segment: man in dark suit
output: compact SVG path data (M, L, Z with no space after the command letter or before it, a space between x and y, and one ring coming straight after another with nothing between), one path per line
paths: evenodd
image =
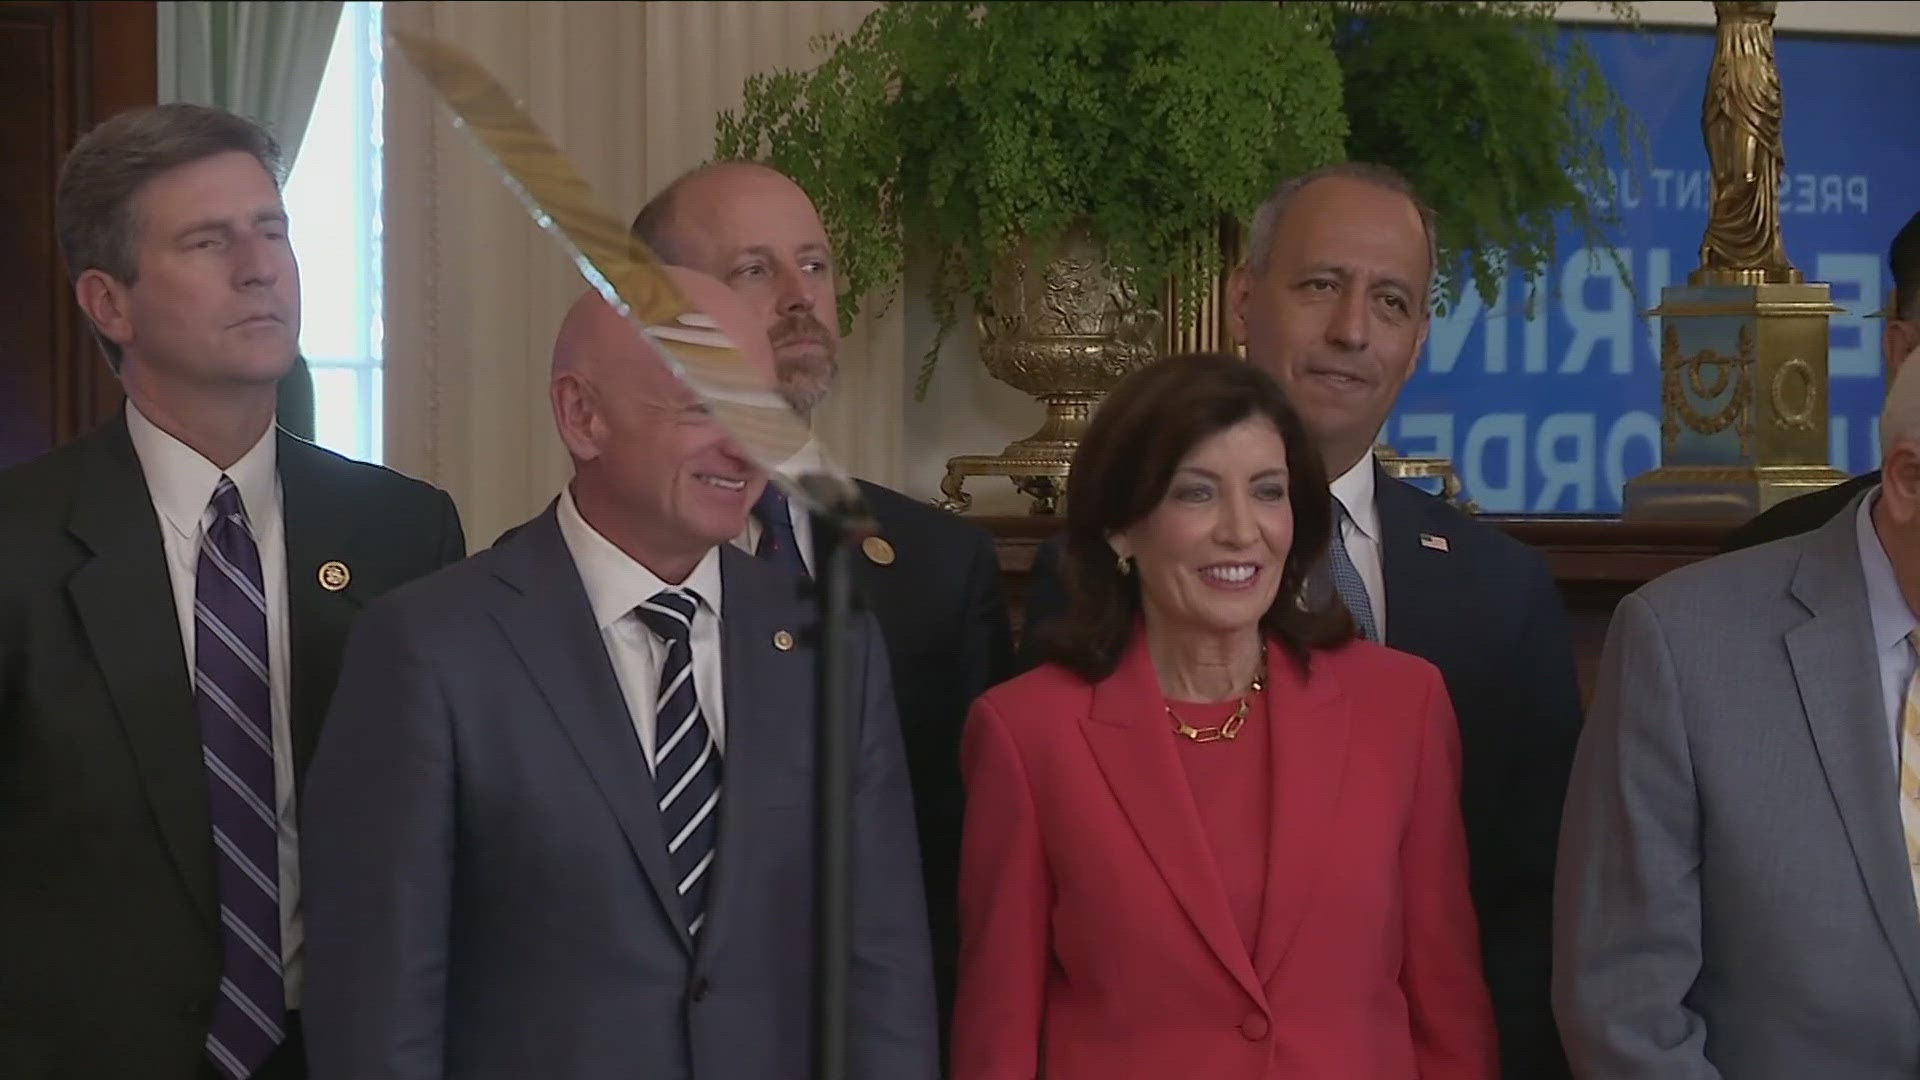
M1920 213L1916 213L1901 229L1890 245L1889 258L1893 287L1883 318L1882 352L1886 384L1890 387L1902 363L1920 351ZM1800 495L1777 504L1732 531L1723 543L1723 550L1731 551L1818 529L1853 502L1856 496L1880 483L1881 473L1876 469L1829 488Z
M1464 772L1461 796L1471 858L1471 884L1482 933L1483 962L1499 1025L1503 1076L1530 1080L1568 1075L1549 1007L1552 884L1559 817L1582 712L1563 603L1542 555L1380 470L1369 452L1426 337L1433 253L1432 222L1403 178L1381 167L1348 163L1285 181L1258 211L1253 224L1249 260L1232 278L1234 323L1251 361L1273 374L1287 390L1326 460L1341 517L1327 573L1366 636L1433 662L1444 676L1461 730ZM1058 541L1050 541L1036 556L1029 602L1028 638L1069 602L1057 572Z
M855 561L861 598L877 617L889 651L914 792L943 1027L950 1004L957 950L955 907L962 794L958 760L960 733L973 698L1012 674L1011 639L998 561L989 535L979 526L879 485L861 481L859 487L879 526L878 541L869 541ZM666 261L700 270L733 288L763 321L775 353L782 393L796 410L808 418L832 388L839 344L832 252L809 196L784 175L760 165L730 161L697 169L670 184L638 214L633 231ZM770 487L755 511L741 545L807 574L812 564L808 523ZM803 470L817 462L821 452L809 445L788 465Z
M80 140L62 168L56 211L60 239L79 302L126 391L126 407L92 434L0 475L0 943L0 1076L52 1080L304 1077L298 1025L303 957L295 795L329 700L347 630L366 601L465 554L459 520L446 494L383 469L346 460L275 429L276 384L293 362L300 320L298 275L279 194L279 152L262 128L221 110L174 104L115 117Z
M308 1042L316 1080L616 1080L642 1075L659 1080L801 1079L809 1073L813 1006L814 674L818 611L789 572L731 546L766 478L694 394L672 376L623 319L591 292L571 310L556 341L552 405L576 475L551 508L482 554L382 600L356 627L307 795L310 943ZM851 1048L855 1080L929 1080L937 1066L930 966L904 758L878 629L862 619L846 643L857 664ZM682 292L772 381L772 359L758 324L733 294L713 280L675 270Z

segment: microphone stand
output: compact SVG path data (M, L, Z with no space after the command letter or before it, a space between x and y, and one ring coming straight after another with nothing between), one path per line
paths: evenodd
M819 599L820 619L817 644L815 922L814 1080L848 1080L850 1073L850 959L853 913L852 798L858 739L856 722L861 686L854 680L852 553L865 537L877 531L852 482L813 473L797 479L810 496L816 595Z

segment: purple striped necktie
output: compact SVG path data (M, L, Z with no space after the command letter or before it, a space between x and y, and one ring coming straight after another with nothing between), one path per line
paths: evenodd
M215 514L205 533L198 557L195 600L195 701L202 738L214 842L223 956L222 974L206 1042L207 1055L221 1076L234 1080L250 1077L283 1040L285 1013L280 924L277 809L266 606L260 557L238 490L228 476L221 475L210 503Z

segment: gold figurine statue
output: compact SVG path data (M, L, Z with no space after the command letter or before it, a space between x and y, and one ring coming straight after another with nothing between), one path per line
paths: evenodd
M1716 1L1717 39L1701 117L1710 168L1711 204L1699 265L1684 285L1666 285L1653 315L1661 321L1662 441L1660 466L1629 481L1623 492L1623 514L1637 520L1743 521L1795 495L1832 486L1846 477L1828 465L1828 318L1842 309L1833 305L1828 283L1804 281L1788 261L1782 244L1779 196L1783 180L1782 91L1775 63L1772 27L1777 3Z
M1709 159L1711 190L1709 223L1700 249L1700 266L1692 279L1697 283L1797 282L1801 278L1787 259L1781 239L1778 201L1784 161L1781 139L1782 95L1774 54L1773 21L1777 4L1771 0L1715 0L1717 35L1703 107L1702 126Z

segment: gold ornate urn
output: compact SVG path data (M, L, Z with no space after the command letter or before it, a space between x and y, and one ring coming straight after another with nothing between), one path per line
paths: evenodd
M1025 245L1002 260L993 273L989 295L976 306L981 358L990 374L1044 402L1048 413L1039 429L995 455L968 455L951 459L941 485L941 507L960 513L972 504L963 486L969 475L1003 475L1030 499L1033 514L1055 514L1065 493L1071 460L1096 404L1126 375L1161 355L1163 319L1159 310L1144 303L1112 273L1105 247L1084 228L1077 228L1053 245Z
M1180 277L1205 284L1181 305L1182 281L1168 282L1155 304L1145 304L1113 274L1104 245L1083 227L1048 248L1024 247L1001 263L990 284L990 295L976 305L982 360L991 374L1045 402L1048 415L1039 430L995 455L967 455L950 459L937 505L963 513L973 501L964 489L967 476L1004 475L1030 499L1031 514L1060 513L1073 455L1094 408L1124 375L1158 357L1193 352L1241 352L1232 342L1227 292L1230 269L1238 262L1244 241L1240 224L1227 219L1214 236L1196 241Z

